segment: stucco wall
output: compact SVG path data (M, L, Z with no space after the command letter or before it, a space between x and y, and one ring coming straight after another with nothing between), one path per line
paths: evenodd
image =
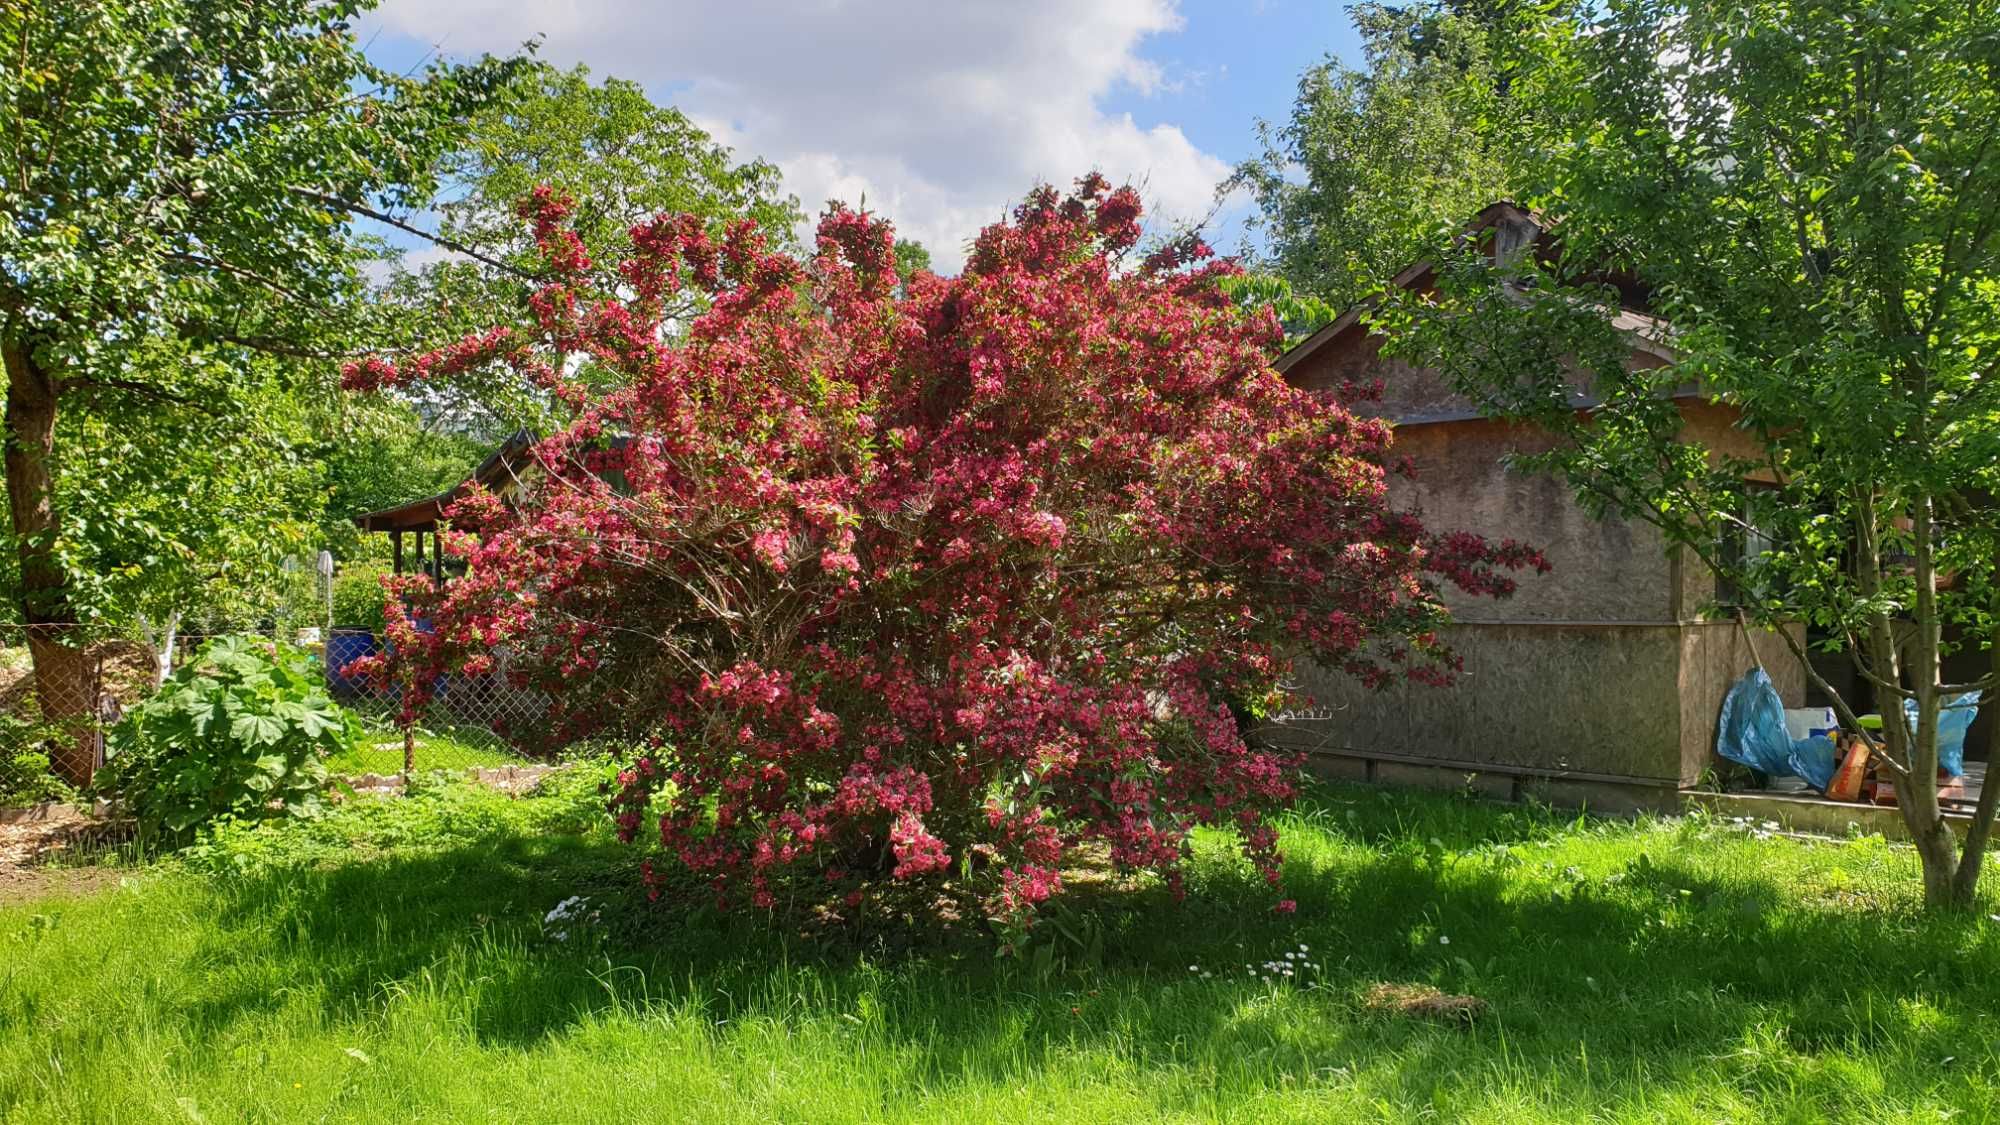
M1567 484L1550 476L1510 470L1503 461L1509 453L1537 447L1544 439L1527 429L1481 420L1398 427L1395 449L1413 462L1415 479L1392 481L1391 497L1398 505L1417 509L1432 530L1468 530L1494 538L1515 538L1541 549L1552 565L1549 574L1521 573L1517 592L1509 599L1473 598L1447 588L1444 598L1458 620L1484 622L1673 622L1672 569L1659 533L1650 525L1630 521L1593 519L1580 508Z
M1721 703L1729 685L1756 661L1734 620L1703 621L1700 611L1716 599L1715 577L1691 551L1670 552L1661 533L1642 521L1591 519L1560 480L1507 468L1507 455L1546 448L1547 437L1530 428L1484 420L1433 373L1378 356L1376 342L1356 330L1295 365L1287 376L1301 386L1329 389L1349 379L1382 378L1385 395L1368 410L1399 421L1395 446L1414 466L1415 478L1391 483L1393 502L1419 511L1428 527L1519 539L1541 548L1553 567L1550 575L1522 575L1516 595L1500 601L1444 592L1456 620L1447 636L1465 661L1465 675L1450 689L1402 683L1379 693L1316 667L1303 668L1301 686L1313 705L1278 728L1273 740L1301 749L1491 766L1563 776L1615 777L1663 787L1692 784L1711 761ZM1684 399L1685 437L1739 457L1755 451L1728 408ZM1804 678L1779 635L1759 632L1752 643L1789 707L1802 704Z
M1366 407L1365 412L1399 420L1478 414L1470 400L1453 392L1438 373L1414 366L1400 359L1380 357L1381 338L1369 335L1357 324L1293 366L1285 377L1295 385L1314 390L1336 389L1351 380L1361 382L1379 378L1383 384L1382 398Z
M1286 373L1290 382L1312 389L1332 389L1349 380L1381 379L1383 396L1362 409L1397 421L1396 448L1416 469L1415 480L1392 480L1393 502L1419 510L1429 527L1519 539L1542 549L1554 569L1545 576L1523 575L1516 596L1502 603L1446 591L1446 603L1464 621L1676 622L1680 581L1657 530L1642 522L1591 519L1581 509L1567 485L1547 475L1515 472L1504 465L1509 454L1547 449L1548 437L1535 429L1481 419L1471 401L1451 391L1439 374L1379 354L1380 341L1357 326L1304 358Z

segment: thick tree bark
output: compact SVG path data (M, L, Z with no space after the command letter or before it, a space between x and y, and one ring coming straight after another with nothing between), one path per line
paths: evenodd
M91 726L95 717L87 657L77 645L77 625L67 598L65 578L54 548L59 521L54 502L53 450L59 391L52 377L36 363L27 341L13 335L0 340L7 380L4 463L10 515L18 552L20 609L27 631L38 701L45 718L71 732L54 750L54 770L72 784L87 785L94 767L96 747Z

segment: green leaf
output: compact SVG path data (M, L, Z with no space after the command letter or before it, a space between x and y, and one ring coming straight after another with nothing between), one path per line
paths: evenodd
M282 722L270 715L246 713L237 716L231 725L230 732L232 738L254 745L274 745L284 736L285 728Z

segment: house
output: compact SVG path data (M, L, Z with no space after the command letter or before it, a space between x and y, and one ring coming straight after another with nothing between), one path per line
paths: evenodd
M1420 510L1429 526L1525 540L1544 550L1553 570L1524 580L1510 600L1447 596L1455 620L1446 637L1464 659L1464 674L1452 689L1406 683L1375 693L1336 673L1308 667L1302 685L1314 706L1280 722L1274 740L1309 752L1311 765L1322 774L1513 795L1527 789L1552 800L1608 808L1678 807L1679 790L1696 782L1711 763L1720 704L1731 682L1761 658L1790 707L1803 704L1805 676L1780 635L1744 630L1733 617L1704 616L1702 608L1716 600L1716 575L1695 557L1668 549L1658 530L1644 523L1589 517L1561 480L1508 469L1505 457L1549 440L1532 428L1490 420L1434 373L1380 354L1381 344L1355 308L1289 350L1274 365L1295 386L1332 389L1351 379L1382 380L1384 395L1367 409L1396 423L1396 446L1416 467L1415 479L1392 484L1393 499ZM1495 255L1548 251L1548 234L1530 213L1503 201L1483 210L1466 233ZM1672 360L1664 324L1646 314L1644 286L1633 276L1605 276L1622 296L1617 322L1630 336L1632 365L1653 366ZM1740 444L1731 407L1710 403L1690 390L1677 400L1690 437L1726 450ZM1435 285L1432 262L1417 262L1396 275L1392 284L1421 294Z

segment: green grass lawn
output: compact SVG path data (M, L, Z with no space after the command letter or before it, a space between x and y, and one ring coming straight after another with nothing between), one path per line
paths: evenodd
M239 832L183 860L138 866L108 889L0 908L0 1121L853 1121L1364 1120L1987 1121L2000 1119L2000 904L1991 893L1975 916L1925 917L1915 908L1913 856L1875 840L1835 844L1763 837L1709 820L1598 822L1450 797L1323 788L1283 828L1296 916L1281 918L1221 837L1203 839L1184 905L1151 888L1098 883L1068 897L1045 964L999 961L976 931L927 940L894 926L808 941L797 924L645 904L633 894L635 852L611 842L589 813L587 777L561 795L515 800L458 786L360 803L318 823ZM1368 1012L1361 997L1379 981L1425 983L1485 998L1490 1012L1469 1029ZM579 893L603 910L603 930L544 937L544 912ZM1272 985L1244 968L1299 948L1324 968L1308 987Z
M418 770L487 768L522 764L524 759L493 733L477 726L418 728L415 737L415 756ZM402 772L404 759L403 735L399 729L368 729L358 747L328 759L328 770L336 776L391 775Z

